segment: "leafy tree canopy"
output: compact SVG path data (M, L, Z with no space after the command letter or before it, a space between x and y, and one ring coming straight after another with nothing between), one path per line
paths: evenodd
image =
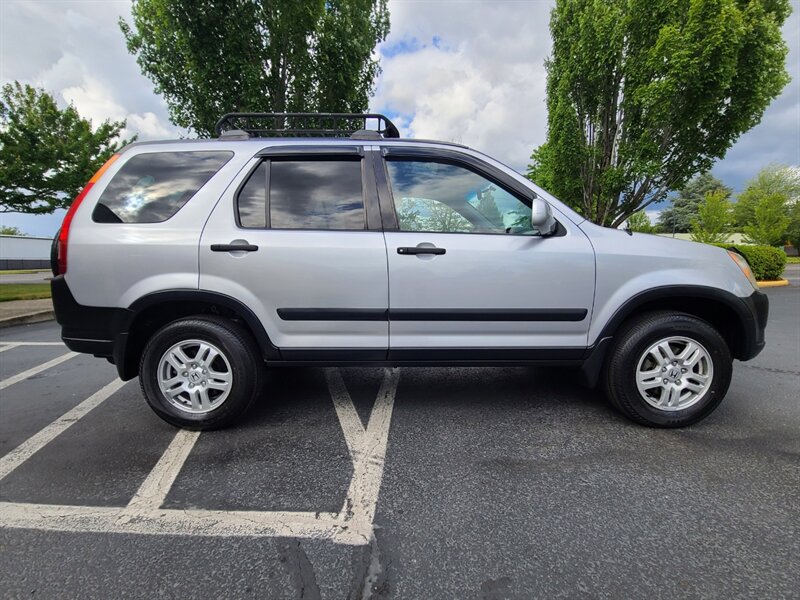
M0 226L0 235L4 235L23 236L25 235L19 228L10 226Z
M535 153L533 171L541 183L549 184L549 190L596 223L617 227L630 214L664 198L669 191L680 187L695 173L707 171L741 135L759 122L765 109L789 81L784 65L787 49L780 30L791 11L789 0L557 0L550 22L553 44L552 56L547 62L548 137L545 148Z
M680 189L677 195L673 200L672 206L661 211L658 220L659 228L665 232L689 233L692 229L692 222L697 219L700 204L704 201L708 194L720 191L725 200L730 199L731 189L709 173L703 173L696 176Z
M786 240L790 242L795 248L800 248L800 200L795 200L789 207L789 217L790 219L786 234Z
M748 243L773 246L782 245L786 238L787 231L791 224L791 217L788 211L785 199L780 193L763 191L759 193L754 201L754 207L752 219L742 229L745 235L745 241Z
M729 232L732 219L732 210L728 195L723 189L717 189L713 191L706 192L704 200L698 206L697 217L692 220L692 239L697 242L708 243L720 243L725 241Z
M638 211L630 215L627 221L627 228L634 232L647 233L654 233L655 229L648 216L645 211Z
M788 213L791 209L791 205L800 201L800 167L791 167L779 165L769 165L764 168L752 179L748 182L743 192L738 195L737 201L734 206L734 215L737 226L744 226L752 222L755 218L755 209L759 201L764 195L777 194L783 198Z
M376 44L386 37L390 25L386 0L205 0L138 0L132 7L132 24L119 20L130 52L136 55L141 71L155 83L157 92L165 98L172 122L179 126L193 129L200 137L212 136L217 119L226 112L361 112L366 110L379 64L371 57Z
M52 96L43 90L15 82L3 86L0 92L0 212L13 212L45 214L60 208L68 207L97 169L116 151L131 140L121 141L119 135L126 123L105 121L93 130L91 120L82 119L73 105L60 109Z

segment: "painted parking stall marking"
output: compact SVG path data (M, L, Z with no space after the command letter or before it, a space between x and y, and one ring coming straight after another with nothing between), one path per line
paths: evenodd
M363 426L339 370L332 368L325 371L328 387L353 465L353 476L339 512L237 511L160 508L201 433L180 430L127 505L123 507L60 505L17 502L0 502L0 527L72 532L119 533L154 535L231 536L259 537L274 536L325 539L341 544L362 545L371 543L373 522L381 483L391 415L400 374L399 369L384 369L382 382L367 425ZM0 459L0 481L73 424L122 388L124 383L117 378ZM21 381L70 358L73 352L17 375L9 385Z
M49 425L11 451L0 459L0 480L3 479L35 453L41 449L124 386L124 382L117 379L102 388Z
M0 344L0 353L22 346L41 347L60 346L64 346L63 342L37 342L15 341L2 341Z
M177 434L128 505L128 509L134 511L157 509L162 505L181 468L195 444L200 432L181 430Z
M79 355L78 353L72 352L68 352L42 364L36 366L21 373L0 381L0 391L14 384L29 378L37 374L60 364ZM16 347L18 347L22 344L17 344Z

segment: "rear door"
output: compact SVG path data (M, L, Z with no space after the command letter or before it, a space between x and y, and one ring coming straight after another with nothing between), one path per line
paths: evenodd
M388 346L388 276L385 244L381 228L373 169L365 168L362 148L354 146L289 147L268 149L255 157L226 192L209 219L200 243L200 288L227 294L245 303L260 318L273 344L280 348L283 359L310 360L341 359L385 359Z
M391 147L377 176L386 180L381 192L391 198L392 221L385 233L389 266L390 312L390 356L397 360L448 359L480 360L579 359L586 346L594 288L594 253L586 235L575 225L556 212L560 224L557 234L543 238L529 223L532 193L498 169L456 151Z

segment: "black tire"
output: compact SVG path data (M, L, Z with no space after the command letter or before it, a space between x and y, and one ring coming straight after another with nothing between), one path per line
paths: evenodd
M148 403L155 413L170 424L189 430L203 430L220 429L231 424L243 415L261 393L264 379L264 366L258 346L248 331L235 321L213 316L198 316L181 319L168 324L156 332L147 343L141 358L139 370L141 389ZM208 412L199 414L187 412L171 404L159 387L158 372L161 359L168 350L176 344L188 340L208 341L220 350L229 363L232 379L228 395L219 405Z
M643 314L628 321L617 335L606 364L604 379L606 393L613 406L632 420L646 426L666 428L684 427L700 421L715 410L724 397L730 384L732 373L732 358L729 348L720 333L707 322L688 314L677 312L660 311ZM713 375L705 393L696 403L679 410L661 410L648 403L638 389L636 377L639 360L649 348L660 340L672 336L679 336L697 342L705 348L713 366Z

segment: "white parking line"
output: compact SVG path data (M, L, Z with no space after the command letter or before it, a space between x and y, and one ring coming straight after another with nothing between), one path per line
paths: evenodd
M366 429L362 425L339 371L331 368L326 373L332 399L354 463L353 476L342 508L339 512L227 511L192 509L164 509L160 508L199 436L197 432L179 431L169 446L126 507L99 507L0 502L0 527L56 531L166 535L259 537L270 536L322 539L349 545L365 545L373 539L373 524L383 473L391 417L400 374L399 369L385 369L382 383ZM0 460L0 479L74 422L121 386L123 382L116 380ZM90 405L90 399L95 403L82 412L79 408Z
M109 397L125 384L121 380L116 379L111 382L63 415L55 421L18 446L0 459L0 481L9 474L35 453L46 445Z
M0 341L0 344L9 344L14 347L19 346L63 346L66 345L62 342L39 342L17 341Z
M8 387L64 362L78 355L78 353L73 352L69 352L37 366L1 381L0 382L0 391Z
M110 533L160 535L243 537L285 537L327 539L341 544L363 545L372 533L358 529L337 519L335 514L249 511L180 510L170 509L136 511L132 512L126 508L50 505L23 503L0 502L0 527L54 531L90 533Z
M365 430L342 378L340 370L336 368L326 368L325 373L329 389L351 458L355 462L357 453L362 446Z
M387 447L389 430L396 392L400 376L399 368L385 369L385 375L371 414L361 448L356 452L357 458L354 462L354 472L342 511L343 515L352 512L354 521L371 529L375 514L383 475L385 456Z
M129 503L128 508L133 510L158 509L164 501L180 470L199 437L200 432L179 430L175 437Z
M4 341L0 341L0 353L14 348L28 346L64 346L64 342L20 342Z

